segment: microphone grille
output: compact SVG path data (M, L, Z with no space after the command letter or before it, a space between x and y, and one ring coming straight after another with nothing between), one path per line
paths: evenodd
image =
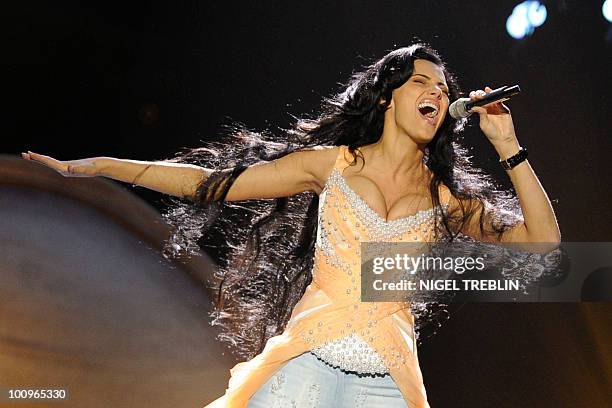
M449 112L451 116L455 119L466 118L473 114L466 109L466 103L471 100L468 98L461 98L453 102L449 107Z

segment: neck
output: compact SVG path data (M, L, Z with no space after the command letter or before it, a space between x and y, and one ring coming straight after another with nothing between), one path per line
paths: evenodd
M425 145L419 145L408 135L400 131L393 125L389 126L385 123L384 131L379 141L373 144L369 145L369 159L379 171L383 172L394 180L419 179L429 171L423 163Z

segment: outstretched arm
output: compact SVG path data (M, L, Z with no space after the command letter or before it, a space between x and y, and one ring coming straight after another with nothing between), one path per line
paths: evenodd
M193 192L194 186L207 174L207 170L194 165L159 161L143 161L105 157L97 157L75 160L61 161L48 156L28 151L21 154L24 159L38 162L47 166L67 177L89 177L102 176L136 185L142 186L162 193L180 197L189 197Z
M506 232L501 241L523 243L548 243L556 245L560 242L560 233L554 211L546 193L530 165L526 160L507 171L518 197L523 214L524 222ZM482 107L472 108L480 117L480 128L493 145L501 158L505 160L517 153L520 147L514 128L509 109L500 102ZM491 88L486 87L484 91L477 91L470 94L471 99L481 99L485 94L491 92ZM468 234L473 236L477 234L477 222L470 222Z
M137 185L166 194L191 199L195 198L196 190L200 183L214 171L196 165L159 161L143 161L105 157L98 157L67 161L60 161L48 156L28 152L21 155L24 159L36 161L52 168L65 176L81 177L102 176ZM324 170L328 167L324 163L334 156L328 152L334 149L325 148L293 152L272 162L261 162L247 168L236 180L225 197L227 201L288 196L309 190L319 192L322 187L322 182L325 178Z

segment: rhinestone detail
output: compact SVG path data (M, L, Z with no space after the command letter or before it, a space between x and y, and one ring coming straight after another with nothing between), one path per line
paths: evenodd
M423 232L427 232L432 224L437 211L433 208L420 211L412 215L395 220L387 221L369 206L348 184L338 169L334 167L321 194L319 203L317 240L318 246L323 252L318 255L325 257L326 263L345 270L350 277L352 273L350 266L335 250L335 245L343 244L355 251L356 255L360 255L359 245L360 241L388 241L406 236L405 240L413 240ZM379 354L353 330L353 333L330 342L326 342L311 350L312 354L331 365L345 370L362 374L385 374L390 373L384 359L389 358L388 363L392 366L398 366L394 355ZM353 236L344 237L326 212L330 211L351 212L359 219L354 226L356 230ZM338 190L345 196L349 205L345 204L341 208L335 196ZM405 360L397 352L399 360L404 364ZM347 296L351 296L351 291L348 287L346 291ZM346 215L341 215L342 220L346 222ZM441 205L443 212L448 205ZM350 323L346 323L346 327L351 328ZM345 330L340 331L344 336ZM373 337L368 338L373 342ZM380 351L385 352L384 348Z
M390 240L409 231L413 231L423 224L432 222L435 211L435 209L431 208L419 211L412 215L394 220L388 221L383 218L366 203L348 184L338 169L333 168L329 178L328 183L335 185L344 193L357 215L367 227L369 240L378 241ZM441 207L448 208L445 204ZM357 235L355 240L360 240Z
M362 374L387 374L388 370L383 360L362 338L355 334L347 336L313 349L311 352L315 355L331 365L339 367L344 370L356 372Z

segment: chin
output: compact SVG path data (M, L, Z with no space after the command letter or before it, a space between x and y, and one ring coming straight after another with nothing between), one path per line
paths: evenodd
M409 134L408 136L415 144L420 145L426 145L433 140L434 136L435 136L435 132L434 132L430 134L424 134L424 131L423 133L415 135L411 135Z
M425 129L419 132L419 138L418 138L420 142L428 143L433 140L435 136L439 130L439 126L435 127L437 128L433 128Z
M412 140L415 144L420 145L425 145L432 141L436 134L440 129L442 127L442 123L437 123L435 127L431 126L425 126L417 120L416 124L415 122L408 123L403 126L400 126L400 128L406 136Z

